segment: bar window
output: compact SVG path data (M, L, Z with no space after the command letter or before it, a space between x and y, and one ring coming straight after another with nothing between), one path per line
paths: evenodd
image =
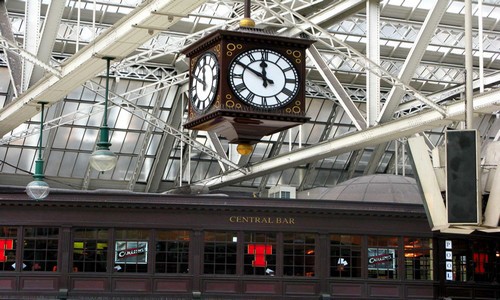
M113 269L115 272L138 273L144 273L148 271L147 267L148 265L148 250L150 234L150 230L138 230L131 229L127 230L115 230L114 255L114 265Z
M156 234L156 249L155 272L160 273L188 273L189 259L189 248L190 238L189 231L175 230L173 231L158 231Z
M370 236L368 238L368 278L389 279L397 279L397 256L398 237Z
M315 266L315 235L307 233L284 233L283 250L284 250L283 273L286 276L305 276L310 277L315 276L314 270Z
M59 228L44 228L30 227L24 229L24 235L23 262L22 271L57 271L58 244L59 236Z
M16 262L17 237L17 228L13 227L2 226L0 233L0 271L15 271L16 267L15 260Z
M108 229L90 228L79 228L73 231L73 263L72 272L106 272L107 268L108 238Z
M261 275L274 276L276 271L276 233L245 233L244 275Z
M237 236L236 232L205 232L204 239L204 274L236 274L237 250Z
M405 279L410 280L433 280L433 254L432 239L428 238L424 238L404 237L404 250L405 272Z
M330 237L330 276L334 277L357 278L361 277L361 246L362 236L354 235L348 235L332 234Z

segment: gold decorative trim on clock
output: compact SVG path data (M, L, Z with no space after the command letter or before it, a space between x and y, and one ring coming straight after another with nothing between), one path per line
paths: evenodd
M229 108L233 108L235 106L235 102L232 100L227 100L225 104L226 107Z
M226 53L227 56L231 56L233 55L233 51L238 50L236 49L241 50L243 48L242 44L240 44L228 43L226 47L227 50Z

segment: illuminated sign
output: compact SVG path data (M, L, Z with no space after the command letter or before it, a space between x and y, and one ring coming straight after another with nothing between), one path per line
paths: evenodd
M269 217L249 216L230 216L229 218L229 222L232 223L243 223L264 224L272 224L291 225L295 225L295 218L287 217Z
M0 262L6 262L8 258L7 257L5 254L5 250L13 250L13 240L11 239L0 239Z
M395 270L395 249L379 248L368 248L368 270Z
M115 246L115 263L120 264L147 264L147 259L148 241L116 241Z
M266 255L268 254L272 254L272 245L258 244L249 244L247 248L247 252L248 254L252 254L254 255L254 259L252 262L252 266L255 267L265 267L267 266Z

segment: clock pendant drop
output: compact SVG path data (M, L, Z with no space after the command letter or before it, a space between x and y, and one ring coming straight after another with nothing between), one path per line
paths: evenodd
M198 112L202 112L208 109L213 102L216 96L219 80L219 66L217 58L215 54L211 52L208 52L198 57L198 59L191 73L190 100L193 108Z
M267 49L253 49L240 54L230 63L229 70L229 81L230 87L234 94L242 101L252 106L265 109L278 108L290 103L298 94L300 84L297 70L290 60L283 55L275 51Z

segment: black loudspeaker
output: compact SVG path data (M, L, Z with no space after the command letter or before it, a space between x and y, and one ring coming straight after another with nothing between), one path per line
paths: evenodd
M453 224L480 224L480 199L478 189L479 184L478 179L478 162L477 139L477 134L476 130L458 130L456 131L447 131L445 135L446 141L446 177L447 181L446 198L446 204L448 223Z

